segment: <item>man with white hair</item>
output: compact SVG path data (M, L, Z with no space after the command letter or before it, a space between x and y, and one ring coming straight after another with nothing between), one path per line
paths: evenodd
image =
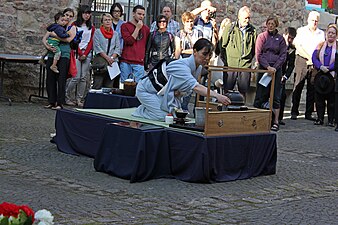
M223 61L225 66L240 68L250 68L252 64L252 61L255 55L255 44L257 35L255 27L250 24L251 14L250 8L246 6L243 7L238 10L238 20L234 22L227 25L224 30L221 41L221 57ZM224 74L223 78L224 80L224 88L227 90L233 90L237 82L239 92L245 97L247 91L249 90L251 73L249 72L229 72Z
M301 27L297 29L297 34L294 40L294 44L296 48L295 80L292 99L291 119L296 120L299 113L299 106L301 95L305 82L307 81L306 104L305 119L314 121L316 119L312 117L312 113L314 110L314 86L313 82L315 73L312 62L312 55L318 44L325 41L325 33L321 30L318 27L320 16L319 12L315 11L311 11L308 16L308 25Z

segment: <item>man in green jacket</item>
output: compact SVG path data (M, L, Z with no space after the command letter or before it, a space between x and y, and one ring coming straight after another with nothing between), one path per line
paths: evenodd
M238 20L226 26L222 35L221 46L221 57L223 61L225 66L240 68L251 68L252 62L255 55L255 44L257 35L256 30L250 23L251 13L250 9L246 6L239 9L238 16ZM237 82L238 89L241 94L245 97L246 93L250 86L251 72L229 72L224 74L223 78L225 90L233 90Z

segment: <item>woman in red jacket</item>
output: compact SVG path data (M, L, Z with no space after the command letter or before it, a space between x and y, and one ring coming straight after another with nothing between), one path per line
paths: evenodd
M93 40L94 33L95 29L91 21L91 8L87 5L82 5L79 9L77 19L74 23L76 26L78 31L83 31L81 42L79 43L77 51L77 57L76 61L77 73L75 77L71 78L66 89L66 105L78 105L79 107L83 107L83 102L84 94L86 91L88 77L90 76L90 63L92 58Z

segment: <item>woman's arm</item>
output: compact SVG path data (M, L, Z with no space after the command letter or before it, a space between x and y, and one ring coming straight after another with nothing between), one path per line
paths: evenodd
M219 103L221 103L225 105L229 105L231 102L229 98L223 95L219 94L212 90L210 90L210 96L215 98L217 99ZM195 92L203 96L207 96L207 92L209 90L204 86L200 84L197 84L193 89Z
M43 43L45 47L48 51L55 52L56 50L56 48L52 46L47 43L47 40L50 35L50 32L47 31L42 40Z
M318 56L318 51L320 50L316 49L313 53L312 56L312 60L313 64L316 69L321 69L319 68L323 65L322 64L317 56Z

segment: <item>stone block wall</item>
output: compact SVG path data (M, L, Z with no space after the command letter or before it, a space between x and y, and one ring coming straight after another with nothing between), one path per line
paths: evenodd
M238 9L245 5L251 8L252 14L251 22L258 30L260 33L260 27L265 21L269 15L276 15L279 19L280 25L279 29L281 33L285 27L292 26L297 28L303 25L305 21L307 16L305 10L305 1L299 0L289 0L285 1L275 0L211 0L212 4L217 8L216 19L219 25L224 18L229 18L234 22L237 18ZM179 0L177 10L177 19L181 22L180 16L185 10L190 11L199 6L202 0L190 0L192 1Z
M37 55L41 55L46 51L42 44L42 38L46 31L46 27L53 22L54 15L59 11L61 11L67 7L76 8L80 0L0 0L0 53ZM27 100L29 95L37 92L39 73L39 65L6 63L4 78L4 94L15 100Z

